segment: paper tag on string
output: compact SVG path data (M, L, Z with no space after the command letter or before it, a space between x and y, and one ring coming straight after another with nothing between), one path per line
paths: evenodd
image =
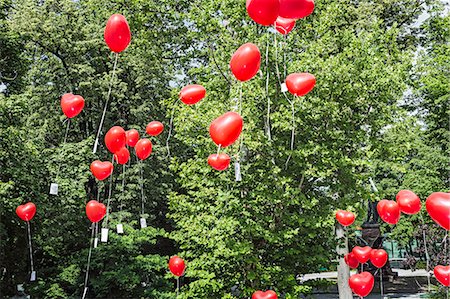
M101 231L101 242L107 242L108 240L108 235L109 229L107 228L102 228Z
M242 181L241 173L240 168L240 164L239 162L235 162L235 181L240 182L238 181Z
M141 229L146 228L147 226L146 219L144 218L140 218L140 223Z
M36 271L32 271L31 273L30 280L31 281L36 281Z
M281 86L281 92L285 93L286 91L287 93L288 89L286 83L282 83Z
M227 20L223 20L222 22L223 26L225 26L229 25L230 22Z
M98 244L98 238L96 238L98 237L94 238L94 248L97 248Z
M56 183L51 183L50 188L49 194L54 195L58 195L58 184Z
M123 225L121 224L117 224L116 229L117 227L117 233L119 234L123 234Z

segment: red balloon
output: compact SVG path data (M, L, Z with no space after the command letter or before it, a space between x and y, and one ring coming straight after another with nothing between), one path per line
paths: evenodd
M421 202L419 197L413 192L409 190L401 190L396 196L396 200L402 213L413 215L411 214L417 214L421 209Z
M357 246L352 249L352 252L354 256L358 261L360 263L366 263L370 258L370 256L372 248L368 246L363 247Z
M359 266L359 263L355 256L352 252L350 252L344 256L344 260L345 262L350 268L355 269Z
M110 152L114 154L126 145L126 135L125 131L122 127L118 126L114 126L109 130L105 136L105 142L106 146Z
M315 4L313 0L280 0L280 7L279 14L281 17L293 19L300 19L309 16L313 12Z
M296 21L295 19L291 19L285 18L279 16L276 20L275 25L276 30L280 33L284 35L286 35L290 32L292 31L292 30L295 26Z
M280 5L279 0L246 0L246 7L248 15L257 23L262 25L267 26L274 24L275 20L277 19Z
M20 219L24 220L25 221L31 221L34 216L36 212L36 207L34 203L30 202L27 203L23 205L19 205L16 209L16 213Z
M388 259L388 255L386 251L382 249L372 249L371 253L370 254L370 260L373 265L378 268L381 268L387 263Z
M117 53L121 52L127 48L131 40L131 34L129 26L127 21L123 15L119 14L113 14L108 20L105 29L104 34L104 38L106 43L110 49L112 51Z
M106 213L106 206L103 204L95 200L92 200L87 203L86 208L86 214L89 220L94 223L98 222L103 219Z
M353 292L359 296L364 297L368 295L372 290L374 286L374 278L372 274L368 272L363 272L361 273L352 275L349 279L349 285Z
M398 205L395 201L383 199L384 200L379 201L377 205L377 210L379 215L382 220L389 224L397 224L400 218L400 209Z
M164 129L164 125L161 122L157 121L152 121L147 125L146 130L147 134L151 136L157 136L161 133L162 133Z
M130 157L130 155L129 150L125 147L124 147L118 151L114 154L114 159L115 157L116 162L122 165L126 164L128 161Z
M257 46L251 43L246 43L237 49L237 51L233 55L230 62L230 67L232 72L236 78L240 81L247 81L253 78L256 74L260 68L261 56L259 49Z
M450 285L450 266L443 266L439 265L434 268L434 274L437 280L443 285L447 287L449 287Z
M108 161L102 162L98 160L91 162L90 169L92 173L97 179L101 181L105 179L111 175L113 171L113 165L112 163Z
M310 92L314 87L316 83L316 79L312 74L306 73L294 73L289 75L288 75L286 79L286 85L290 93L297 96L304 96Z
M179 277L183 275L185 270L185 264L184 260L177 256L174 256L170 258L169 263L169 268L172 274Z
M243 127L243 119L238 113L234 112L228 112L211 122L209 130L212 140L218 145L222 147L226 147L234 143L239 137Z
M219 153L221 154L211 154L208 158L208 164L214 169L220 171L222 171L228 168L230 164L230 156L224 153Z
M61 97L61 101L60 104L63 112L68 118L72 118L78 115L83 110L85 103L85 102L84 98L79 95L75 95L71 93L66 93Z
M335 215L338 222L342 225L346 227L346 226L350 226L355 220L355 214L351 212L342 210L338 210Z
M429 214L434 221L446 230L450 230L450 193L439 192L435 192L428 197L426 201L426 208Z
M206 96L206 89L201 85L195 84L193 85L188 85L182 88L180 92L179 97L183 103L187 105L191 105L195 104L201 100Z
M126 144L131 147L134 147L138 141L140 137L139 132L135 129L131 129L127 131L126 132Z
M269 290L265 292L260 291L256 291L252 296L252 299L278 299L277 293L271 290Z
M152 152L152 145L151 140L143 138L145 139L140 139L137 143L135 147L135 152L137 156L140 160L144 160L148 158Z

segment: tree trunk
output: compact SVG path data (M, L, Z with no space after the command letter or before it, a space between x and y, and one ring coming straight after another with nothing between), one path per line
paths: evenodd
M348 253L348 240L345 234L344 227L337 222L336 229L336 236L338 244L336 250L338 255L339 263L337 270L338 274L337 276L337 280L339 295L339 299L351 299L353 298L351 290L348 284L348 280L350 276L350 271L348 266L344 260L344 255Z

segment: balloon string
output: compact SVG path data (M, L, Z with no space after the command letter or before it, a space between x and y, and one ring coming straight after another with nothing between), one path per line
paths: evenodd
M103 227L107 227L109 217L109 213L111 197L112 193L113 185L113 172L111 172L109 185L109 189L107 201L106 218L102 225ZM114 155L113 155L111 163L114 164Z
M242 88L243 90L242 86L242 82L240 82L239 85L239 115L243 116L242 115Z
M56 176L56 180L58 180L61 167L62 154L62 150L59 155L58 162L58 168ZM70 125L70 118L68 118L67 121L67 125L65 134L62 145L64 145L66 142L68 135L68 133Z
M294 149L295 133L295 109L294 104L295 98L292 102L288 100L291 105L291 115L292 119L291 136L290 149L290 153L285 163L285 169L287 169L289 161L290 161ZM296 96L295 96L296 98L298 97Z
M169 124L169 131L168 136L166 140L167 156L165 157L170 158L170 152L169 141L171 137L172 133L173 125L174 114L175 106L176 102L175 104L174 102L171 114L171 116Z
M27 227L28 237L30 260L31 272L34 272L34 264L32 250L31 234L30 225L29 221L27 221Z
M422 224L422 234L424 245L426 261L427 280L428 284L428 292L432 291L431 290L430 273L429 274L430 268L430 258L429 256L427 243L426 236L425 223L421 211L419 214Z
M219 155L221 147L221 144L218 145L217 155Z
M142 213L140 214L144 215L145 211L144 202L145 202L145 198L143 184L143 163L144 162L140 161L140 172L141 178L140 178L141 196L141 203Z
M267 126L267 136L269 141L271 140L271 136L270 119L270 106L269 87L269 79L270 75L269 66L269 40L270 38L267 39L266 50L266 78L265 91L267 99L267 114L266 118Z
M180 285L179 277L177 275L177 282L176 297L178 298L179 295Z
M115 52L115 59L112 72L112 76L111 76L109 84L109 88L106 100L104 106L103 112L99 126L94 144L93 151L94 155L97 152L98 142L101 131L106 113L107 108L111 93L115 75L118 58L119 54Z
M95 230L94 227L94 223L92 223L91 228L92 232L91 234L90 247L88 255L88 259L85 277L84 285L84 289L82 299L83 299L86 297L87 293L87 287L89 275L89 271L90 267L91 257L94 239L94 234Z
M383 281L382 274L383 270L382 268L378 269L380 270L380 289L381 299L385 298L384 297L383 292Z
M286 58L286 51L287 50L283 51L283 58L284 74L285 79L287 76ZM284 45L287 45L287 35L285 35L284 38L285 38Z
M126 168L126 164L123 164L122 175L122 195L124 195L125 187L125 180ZM123 205L123 201L121 197L119 197L120 202L119 207L119 212L120 210L119 217L119 222L121 222L122 218Z

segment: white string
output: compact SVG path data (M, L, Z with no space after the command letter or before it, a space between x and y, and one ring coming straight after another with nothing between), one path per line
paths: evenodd
M383 284L382 273L383 271L381 267L380 269L380 287L381 299L385 298L384 297L383 292L384 294L383 289Z
M173 123L174 114L175 106L176 102L175 104L174 102L172 110L171 115L169 126L169 131L168 136L166 142L167 154L167 158L170 158L170 152L169 141L171 137L172 133Z
M270 38L267 39L266 50L266 66L265 64L266 70L266 80L265 89L267 100L267 115L266 119L267 123L267 136L269 141L271 140L271 136L270 119L270 106L269 87L269 79L270 75L269 66L268 61L269 63L269 40Z
M107 227L109 216L109 211L111 198L113 185L113 172L111 172L109 186L109 191L107 201L106 219L105 220L103 223L103 227ZM114 163L114 155L113 155L111 163Z
M422 224L422 233L424 245L426 261L427 280L428 284L428 292L432 291L431 290L430 273L430 260L428 251L426 238L425 223L421 211L419 214Z
M145 199L143 184L143 166L144 166L142 161L140 161L140 172L141 176L140 181L141 193L141 197L142 213L140 214L144 215L145 211L144 205Z
M58 168L56 176L56 181L58 181L59 174L60 172L62 156L62 150L59 155L58 162ZM62 145L65 145L67 139L70 123L70 118L68 118L67 121L67 125L65 134Z
M30 263L31 268L31 272L34 272L34 264L32 250L31 233L30 228L30 224L28 220L27 222L28 240L29 245Z
M178 298L179 295L180 285L179 277L177 275L177 282L176 297Z
M94 223L92 223L91 228L92 232L91 234L90 247L88 255L88 260L87 265L85 278L83 296L82 294L82 299L83 299L86 297L87 293L87 287L89 275L89 271L90 267L91 257L94 239L94 231L95 231L94 227Z

